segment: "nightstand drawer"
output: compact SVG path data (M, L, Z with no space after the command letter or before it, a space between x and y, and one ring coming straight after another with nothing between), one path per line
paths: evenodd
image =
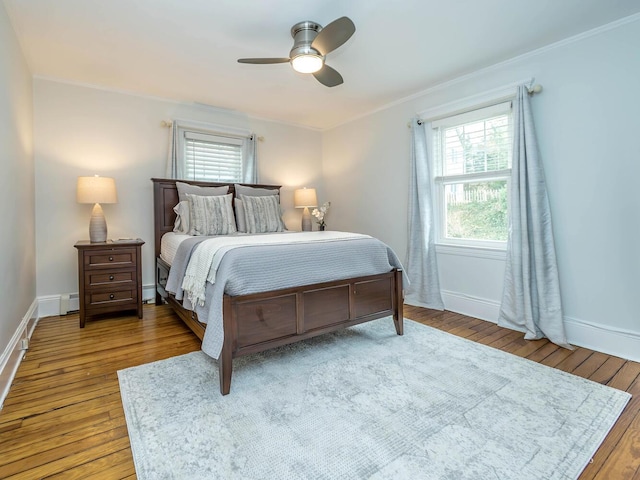
M135 285L136 279L136 269L125 270L119 269L110 271L98 270L85 272L86 288L90 288L92 289L97 287L112 288L130 288Z
M92 307L112 305L119 305L125 303L131 303L135 304L137 301L137 293L136 289L130 289L126 290L119 290L100 292L89 292L86 296L86 307Z
M119 248L116 250L96 250L88 252L84 255L84 264L85 268L104 268L136 266L136 248Z

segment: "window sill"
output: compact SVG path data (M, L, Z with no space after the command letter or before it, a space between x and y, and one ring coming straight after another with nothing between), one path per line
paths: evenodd
M436 244L436 252L439 254L461 256L466 256L480 258L499 260L505 261L506 257L506 246L505 249L462 245L442 244Z

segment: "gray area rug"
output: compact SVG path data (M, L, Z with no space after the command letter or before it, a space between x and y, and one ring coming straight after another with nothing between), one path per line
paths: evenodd
M234 360L234 370L230 396L220 396L217 363L200 351L119 371L120 387L138 479L142 480L175 479L470 479L574 479L580 474L628 402L629 394L406 320L404 337L397 337L391 319L382 319L301 343Z

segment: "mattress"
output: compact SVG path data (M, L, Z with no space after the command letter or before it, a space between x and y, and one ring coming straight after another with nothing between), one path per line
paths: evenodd
M182 242L191 237L191 236L174 232L168 232L162 236L161 243L160 258L164 261L169 265L172 265L178 248Z

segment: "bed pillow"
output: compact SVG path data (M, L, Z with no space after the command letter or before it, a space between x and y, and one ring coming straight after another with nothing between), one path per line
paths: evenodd
M236 218L238 232L246 233L247 232L244 206L240 198L236 198L234 201L235 214ZM280 214L282 217L282 207L280 207ZM279 204L279 196L275 196L277 197Z
M271 189L256 187L252 187L244 185L235 184L235 188L236 196L239 197L242 195L249 196L260 196L279 195L279 188Z
M188 194L187 192L186 196L189 203L190 219L189 235L201 236L202 235L224 235L236 232L236 226L235 219L232 208L232 194L217 196L203 196Z
M255 196L239 195L243 206L245 217L246 233L257 233L280 232L286 230L281 217L279 201L279 196L275 195L261 196Z
M244 206L240 197L241 195L252 196L267 196L271 195L278 196L278 202L279 200L279 189L271 189L235 184L235 188L236 198L234 202L238 232L247 232L245 219Z
M202 186L193 185L182 182L176 181L176 185L178 193L179 201L186 201L187 199L185 195L189 194L201 196L219 196L228 194L229 188L228 186L200 187Z
M173 209L176 214L176 218L174 223L174 227L173 231L178 233L187 234L189 233L189 222L190 218L189 209L189 202L185 200L178 203Z
M246 223L245 218L244 207L240 198L236 198L234 201L234 207L238 233L239 232L246 232Z

